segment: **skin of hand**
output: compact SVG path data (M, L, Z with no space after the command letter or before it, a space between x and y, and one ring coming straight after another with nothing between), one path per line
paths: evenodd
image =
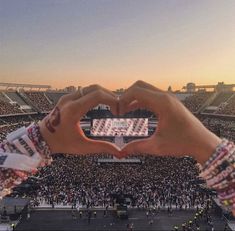
M215 150L216 146L221 142L221 139L208 130L173 94L163 91L143 81L138 81L126 90L120 98L119 103L119 110L120 114L124 114L128 112L139 108L143 108L153 112L158 116L158 125L154 134L150 138L130 142L121 150L121 156L125 156L133 154L144 154L167 155L173 155L177 156L184 155L192 155L199 163L203 164Z
M92 85L82 89L83 94L81 95L79 91L63 96L59 101L56 106L49 115L42 120L39 124L40 130L42 136L48 144L53 154L54 153L83 154L96 153L107 153L119 157L120 151L115 145L109 142L92 140L86 137L83 132L80 126L80 121L85 114L91 109L99 104L104 104L109 105L111 110L114 115L118 115L118 100L116 95L110 91L98 85Z

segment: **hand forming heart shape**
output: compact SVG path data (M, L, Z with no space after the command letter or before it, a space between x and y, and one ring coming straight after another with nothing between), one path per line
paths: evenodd
M132 154L147 154L176 155L190 154L195 155L199 162L204 162L220 142L220 139L205 128L197 118L193 116L173 94L163 91L149 84L142 81L138 81L127 89L119 98L112 92L98 85L92 85L83 89L83 94L79 91L62 97L59 101L54 110L45 118L39 124L42 135L49 145L53 153L69 153L73 154L104 153L109 153L114 155L119 158ZM139 108L143 108L153 112L158 116L158 127L155 132L151 137L145 139L133 141L125 145L123 149L119 150L114 144L103 141L91 140L85 136L78 122L90 109L99 104L105 104L109 106L112 113L117 116Z

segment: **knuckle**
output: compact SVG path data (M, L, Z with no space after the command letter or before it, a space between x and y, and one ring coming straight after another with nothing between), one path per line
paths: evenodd
M61 96L57 103L58 104L62 104L65 100L65 96Z
M61 97L60 98L58 101L58 104L63 104L66 100L68 97L67 96L69 95L64 95Z
M134 85L138 86L142 86L144 83L144 81L142 80L137 80Z
M101 89L101 86L97 84L92 84L91 86L90 84L90 88L95 89L93 90L97 90Z

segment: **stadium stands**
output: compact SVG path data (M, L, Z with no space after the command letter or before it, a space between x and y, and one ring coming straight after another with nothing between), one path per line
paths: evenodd
M49 100L45 94L44 92L32 92L28 91L24 93L29 98L33 105L34 105L41 111L45 111L47 112L51 110L55 105L51 102Z
M53 91L55 92L45 92L45 95L49 98L51 102L55 105L58 101L63 95L68 94L65 92L59 92Z
M19 107L18 105L13 105L6 99L2 93L0 93L0 115L14 114L21 113L22 113L22 112Z
M8 91L4 93L11 99L11 100L15 102L19 105L22 106L27 105L27 103L19 96L17 92L13 91Z
M23 126L27 126L34 121L38 121L44 117L44 115L16 115L18 116L0 117L0 142L3 141L3 140L9 132L13 131Z
M183 102L186 107L192 112L197 112L200 108L209 98L212 94L211 92L199 92L197 93L196 93L187 97L188 98L185 98Z
M223 103L227 101L233 94L233 92L222 92L218 94L218 95L211 104L211 106L217 106L217 107L221 105Z
M55 91L23 91L19 92L15 91L5 91L0 93L0 103L2 106L0 110L0 115L15 114L21 113L36 112L49 112L63 95L67 94L67 92ZM234 92L222 92L216 95L214 100L207 105L203 112L217 114L234 115ZM177 98L179 98L189 110L195 113L199 112L199 109L210 99L214 92L197 92L189 94L181 92L180 94L176 93ZM95 118L101 115L101 111L103 112L101 117L112 117L112 114L107 110L108 108L98 106L92 112L92 116ZM136 116L138 118L142 116L145 117L156 117L152 113L145 110L136 110L134 113L130 112L126 114L126 117L132 117ZM90 117L89 111L86 115Z
M233 93L233 94L229 99L227 102L220 103L222 104L218 110L217 113L219 114L234 115L235 117L235 93Z
M202 190L198 181L198 169L193 159L189 158L155 157L153 156L136 156L142 163L106 163L98 162L98 158L113 158L107 154L83 156L70 156L66 154L54 157L53 165L41 168L36 177L39 181L38 190L29 187L27 192L16 187L11 196L16 197L22 196L31 198L34 205L71 205L78 204L84 207L106 207L114 204L113 194L125 194L131 197L132 207L149 209L150 208L170 208L170 207L187 209L205 206L205 202L210 196L206 192ZM8 91L0 93L0 142L5 138L8 133L22 126L27 126L33 121L37 121L41 119L51 110L62 95L67 94L64 92L51 92L28 91L24 92ZM219 93L214 101L210 104L218 108L216 113L222 116L218 118L205 117L200 118L204 125L218 135L235 141L235 121L226 119L221 115L235 115L235 93ZM181 98L184 104L193 112L197 112L213 93L209 92L198 92L191 94L181 94ZM149 134L154 132L156 125L156 119L152 112L144 110L137 110L127 114L126 117L141 118L151 118L149 124ZM104 107L98 107L94 110L90 110L86 116L86 129L89 129L89 122L91 118L99 118L112 117L111 112ZM125 137L123 141L128 142L134 139L133 137ZM30 110L23 110L21 106L29 106ZM30 114L26 112L34 110L35 112ZM103 140L110 140L106 137L102 137Z

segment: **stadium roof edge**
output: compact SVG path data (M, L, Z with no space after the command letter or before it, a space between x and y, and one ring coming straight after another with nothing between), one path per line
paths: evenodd
M45 85L31 84L27 84L11 83L4 83L0 82L0 87L4 87L9 88L11 87L16 88L37 88L48 89L52 87L49 85Z

